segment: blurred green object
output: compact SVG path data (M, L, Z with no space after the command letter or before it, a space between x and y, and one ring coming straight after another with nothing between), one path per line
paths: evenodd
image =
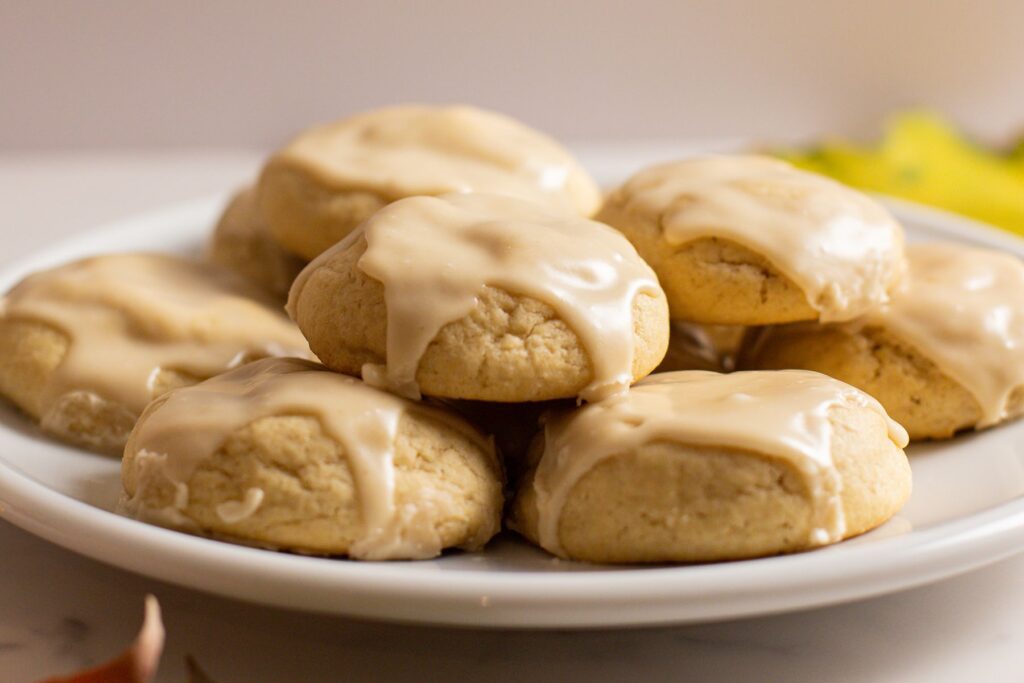
M930 112L912 111L896 115L888 122L882 142L876 147L862 146L841 140L826 140L816 147L806 150L782 150L774 153L802 168L829 176L854 187L895 196L946 209L1024 235L1024 137L1010 151L1002 152L986 149L968 140L944 119Z

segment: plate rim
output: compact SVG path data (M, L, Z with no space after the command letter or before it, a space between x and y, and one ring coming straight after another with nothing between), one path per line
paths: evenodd
M193 589L281 607L395 621L499 628L617 627L707 621L796 610L866 598L929 583L1003 559L1024 550L1024 496L904 536L882 539L854 547L839 545L805 553L713 564L591 569L584 572L479 572L467 567L434 572L404 572L405 563L368 563L276 553L194 536L125 518L49 488L0 456L0 517L46 540L99 561ZM211 215L225 202L225 193L159 207L85 232L12 262L0 271L1 286L38 267L84 251L101 251L90 245L145 224L153 231ZM900 217L923 223L952 237L986 243L1024 256L1024 239L983 224L930 207L884 197L883 201ZM303 584L299 590L263 591L297 581ZM756 564L757 589L750 590L751 566ZM239 567L258 567L241 574L253 583L238 580ZM115 552L127 544L143 552ZM332 599L318 599L321 591Z

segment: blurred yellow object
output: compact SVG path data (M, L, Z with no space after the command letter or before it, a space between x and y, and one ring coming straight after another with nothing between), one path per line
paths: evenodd
M984 149L965 139L946 121L929 112L908 112L896 116L889 122L882 143L876 147L864 147L840 140L827 140L814 149L776 152L780 156L805 169L827 175L854 187L904 198L956 212L1024 235L1024 138L1007 154Z

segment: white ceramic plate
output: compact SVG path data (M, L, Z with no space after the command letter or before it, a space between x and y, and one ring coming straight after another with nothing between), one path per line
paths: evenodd
M797 555L711 565L609 568L558 561L512 537L497 539L483 554L452 554L430 562L364 563L290 555L231 545L142 524L111 513L119 492L119 464L113 459L72 449L43 436L14 410L0 405L0 515L35 534L80 553L123 568L201 590L286 607L384 619L497 627L589 627L691 622L798 609L873 596L930 582L990 563L1024 548L1024 421L934 445L911 447L915 494L900 515L874 532L832 547ZM176 206L81 235L0 273L0 290L5 290L29 271L91 253L145 249L195 253L225 200L222 196ZM892 203L914 239L951 239L1001 248L1024 255L1024 242L980 225L912 205Z

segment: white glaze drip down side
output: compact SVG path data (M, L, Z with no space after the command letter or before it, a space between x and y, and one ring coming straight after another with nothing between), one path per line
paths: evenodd
M463 424L439 411L366 386L360 380L328 371L316 363L297 359L264 359L191 387L172 392L154 401L137 424L125 452L148 458L149 465L186 494L179 504L187 505L187 485L195 471L225 443L232 433L261 418L277 416L310 416L316 418L327 435L343 446L356 488L364 526L363 535L350 547L350 556L362 559L424 558L436 556L442 549L434 531L409 522L413 517L396 505L394 452L399 423L406 411L419 411L472 436L483 447L490 451L493 447ZM225 523L237 523L254 514L264 501L264 491L249 488L243 500L223 502L216 511ZM140 508L140 501L129 499L123 506L133 514L159 518ZM423 492L423 499L430 505L432 492Z
M457 194L440 197L413 197L393 203L370 218L362 228L311 263L293 286L289 310L293 312L296 296L311 273L338 250L349 248L350 240L365 235L368 246L357 267L384 285L387 310L386 367L365 366L362 375L369 384L387 387L406 396L419 397L416 373L424 352L443 327L468 315L476 304L478 295L488 286L547 303L579 338L592 363L593 380L580 394L586 400L598 400L624 390L631 384L634 341L632 306L639 293L661 294L655 274L620 233L595 221L552 214L533 203L495 195Z
M552 139L506 116L469 107L398 106L371 111L306 131L276 155L279 160L303 168L328 186L370 191L392 200L415 195L439 195L454 192L483 192L514 196L580 215L592 215L601 201L600 192L588 175L562 146Z
M265 493L261 488L252 487L247 489L242 500L238 501L226 501L217 505L216 512L222 521L229 524L236 524L249 518L258 510L263 501Z
M66 355L47 384L45 404L52 405L71 392L85 392L116 403L138 415L153 397L153 383L161 370L183 372L201 380L253 358L280 355L310 356L308 346L296 327L260 290L221 268L166 255L148 254L120 254L89 258L29 276L7 294L2 313L6 320L30 320L46 323L66 335L69 343Z
M889 418L879 403L863 392L819 373L797 370L767 372L740 372L725 374L702 371L659 373L645 378L625 394L554 417L545 425L544 450L534 477L539 525L538 532L540 545L556 555L565 556L559 537L559 526L564 505L573 487L595 466L610 456L631 452L655 441L668 441L686 445L728 447L787 462L804 477L814 510L809 543L819 545L841 540L846 529L841 498L842 482L831 457L832 428L828 415L833 406L846 405L870 408L887 420L890 439L902 449L908 440L905 430Z
M897 282L902 272L903 229L883 207L864 195L827 178L795 168L779 160L753 156L712 156L658 166L639 172L616 191L613 201L623 201L626 209L658 216L665 240L673 246L708 237L727 239L762 255L799 286L822 321L850 320L888 299L887 291Z
M990 426L1007 417L1007 404L1012 392L1024 384L1024 262L1010 254L949 243L929 243L908 247L909 278L891 302L857 321L856 326L878 325L885 328L906 341L935 363L941 371L966 388L977 400L983 414L978 427Z

